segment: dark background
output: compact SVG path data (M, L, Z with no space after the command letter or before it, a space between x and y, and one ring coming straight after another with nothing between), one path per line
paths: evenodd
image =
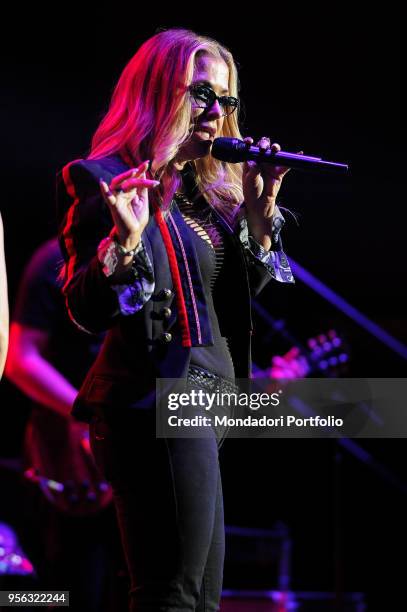
M2 86L3 124L1 213L4 221L11 306L23 266L36 246L54 234L54 176L67 161L86 156L92 134L106 110L112 89L124 65L142 42L160 27L185 26L220 40L232 50L238 63L245 111L242 133L257 138L266 134L288 151L303 149L306 153L351 164L351 174L347 178L290 172L281 191L282 203L298 215L299 225L288 221L283 235L287 253L395 337L407 343L406 300L402 280L405 275L405 216L400 175L377 153L390 146L390 134L398 120L377 79L374 95L367 94L367 80L373 66L364 31L355 32L352 20L332 5L310 12L256 8L255 14L236 6L190 5L145 18L146 9L70 3L61 8L58 15L36 9L16 11L7 52ZM405 495L331 440L230 440L223 450L226 521L230 524L269 527L280 519L291 528L294 542L293 589L332 591L341 576L345 590L366 591L369 597L369 609L390 609L401 601L403 571L394 559L405 551ZM286 320L286 327L301 341L333 327L346 338L352 354L348 376L405 377L405 362L299 281L295 287L268 286L260 300L274 318ZM6 380L0 389L2 456L18 456L28 406ZM403 440L359 440L359 444L396 475L406 481ZM258 321L254 350L256 360L265 366L272 354L289 350L289 343L277 335L265 343L266 326ZM395 137L391 153L401 153L402 142Z

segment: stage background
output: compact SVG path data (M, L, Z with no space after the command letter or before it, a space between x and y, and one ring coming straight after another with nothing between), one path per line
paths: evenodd
M389 123L398 124L391 105L376 104L384 98L378 71L374 96L362 98L368 73L378 67L372 66L363 31L354 32L349 15L340 15L335 5L304 12L263 8L220 7L203 3L177 7L173 14L151 7L154 17L138 8L112 7L107 4L89 5L68 3L56 14L35 9L15 11L2 79L3 118L1 159L3 172L1 210L4 220L11 307L22 268L36 246L55 234L54 205L55 172L70 160L86 156L93 132L104 113L117 76L139 45L159 27L184 26L215 37L231 48L239 64L244 114L243 133L257 138L266 134L288 151L302 150L311 155L351 163L350 177L327 177L291 171L282 190L282 203L298 215L299 225L289 221L283 233L286 253L398 339L407 343L405 279L405 214L401 192L402 178L394 170L395 155L401 152L402 142L394 139L391 164L381 154L389 145ZM397 600L404 574L393 559L405 549L405 497L389 483L331 441L266 440L253 442L232 440L222 449L227 523L270 528L279 519L292 529L294 545L293 587L298 590L333 590L340 579L345 589L369 592L370 609ZM349 376L405 376L405 362L300 282L294 288L270 285L259 300L275 319L284 319L289 330L301 340L333 327L347 338L351 353ZM18 456L28 405L6 380L0 387L1 456ZM360 445L403 480L407 481L402 441L364 441ZM264 365L274 353L291 348L276 334L265 344L263 323L258 321L254 350L255 358ZM1 494L14 506L6 487Z

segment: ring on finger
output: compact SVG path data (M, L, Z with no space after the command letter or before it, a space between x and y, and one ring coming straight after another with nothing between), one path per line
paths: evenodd
M266 137L262 137L258 142L257 145L261 150L265 150L269 148L270 148L271 144L270 138Z

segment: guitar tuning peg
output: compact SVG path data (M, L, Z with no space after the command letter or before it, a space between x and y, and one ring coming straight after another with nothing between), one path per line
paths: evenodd
M83 479L80 484L81 489L86 490L88 490L90 488L90 484L89 480L85 479Z
M108 491L109 487L109 484L106 482L103 481L98 483L97 487L100 492L104 492Z
M89 491L86 496L86 500L89 502L93 503L97 501L97 497L95 493L93 491Z

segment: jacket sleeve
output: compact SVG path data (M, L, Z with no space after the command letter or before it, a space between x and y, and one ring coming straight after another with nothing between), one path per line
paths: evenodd
M248 270L251 293L253 297L257 296L264 287L271 279L285 283L293 283L295 282L287 256L284 252L280 233L285 221L277 205L276 207L272 222L272 245L269 251L266 250L250 235L244 205L242 205L238 218L238 231L239 239L243 247L247 264Z
M67 165L57 177L57 204L60 229L59 240L65 263L61 272L63 283L63 292L70 317L79 328L90 333L98 333L112 327L120 315L132 314L141 308L150 296L154 285L153 270L143 243L140 255L135 257L128 279L124 279L126 291L119 285L112 286L100 249L113 227L112 218L100 192L99 177L110 183L111 177L97 161L88 161L80 160ZM148 269L150 294L143 292L143 280ZM133 306L137 306L130 311L127 307L130 293Z

